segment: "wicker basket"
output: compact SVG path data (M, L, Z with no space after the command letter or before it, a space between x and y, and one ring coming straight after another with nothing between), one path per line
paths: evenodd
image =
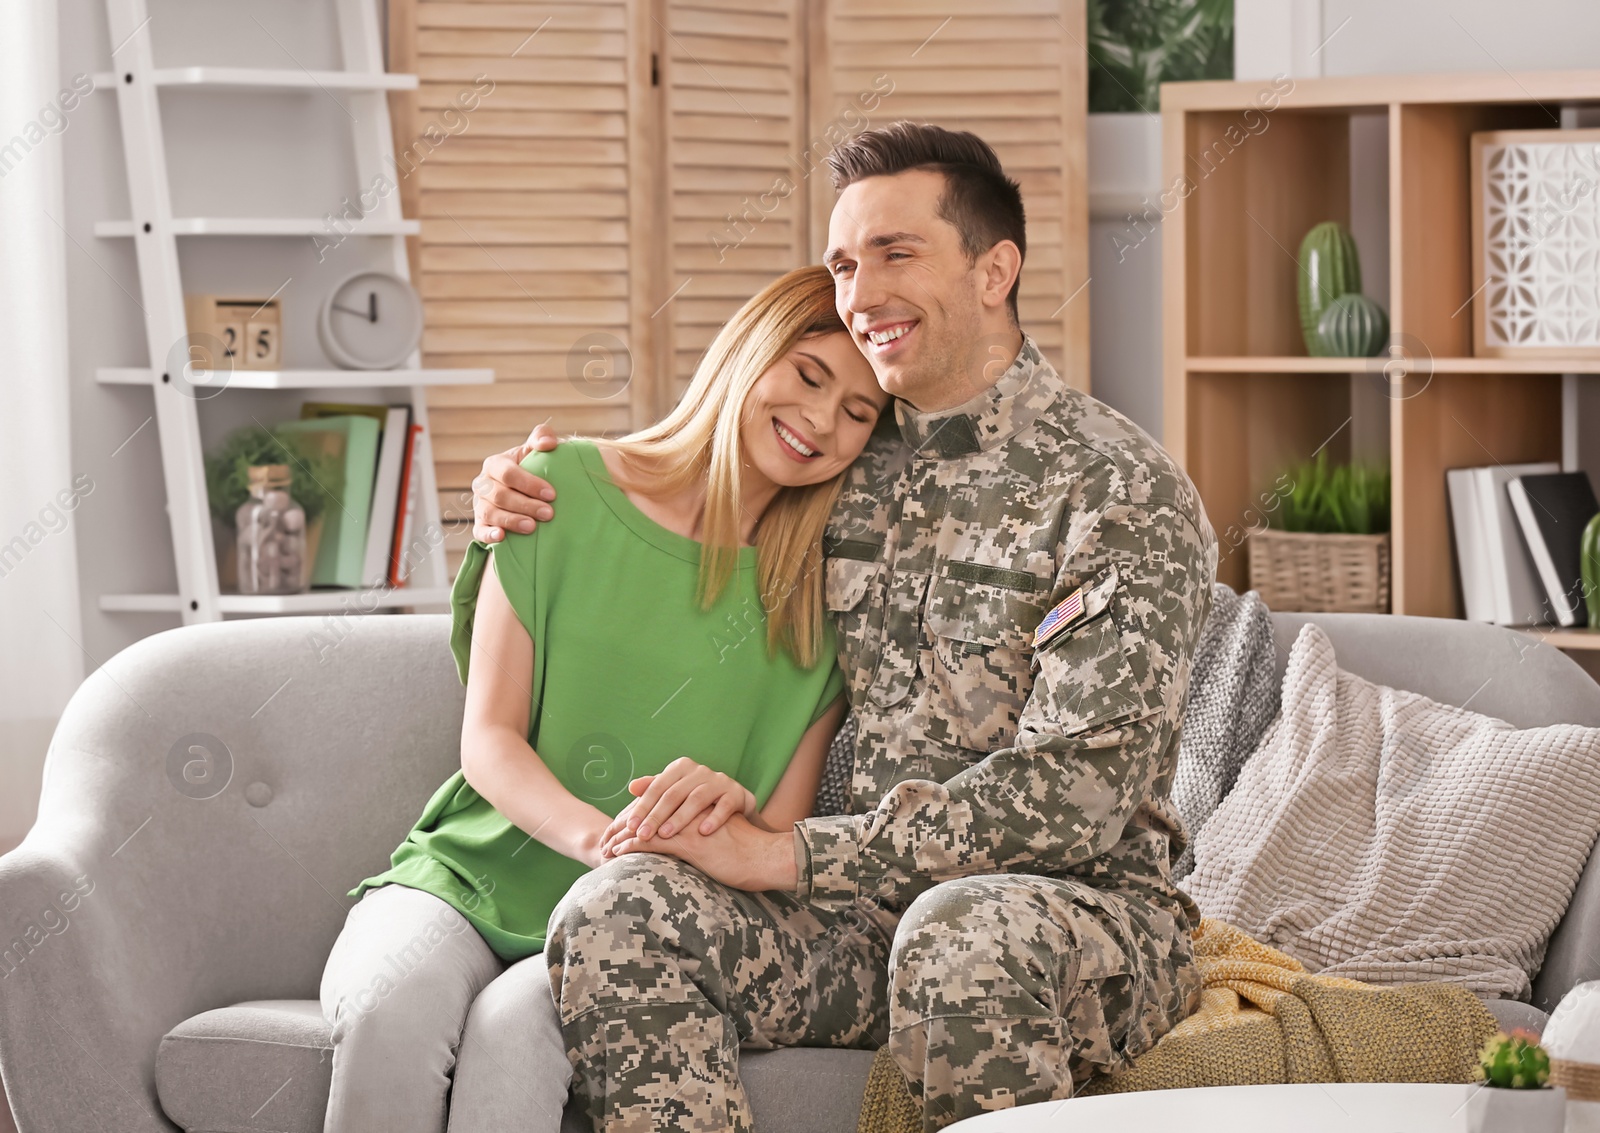
M1263 529L1252 532L1249 539L1249 583L1270 609L1278 611L1387 613L1389 609L1390 575L1390 535L1299 533Z

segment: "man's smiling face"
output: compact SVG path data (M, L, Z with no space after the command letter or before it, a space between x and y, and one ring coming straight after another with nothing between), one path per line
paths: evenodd
M938 215L946 179L941 172L913 168L898 174L866 177L845 187L832 212L825 263L835 278L838 312L872 365L882 388L923 411L938 410L960 404L982 387L967 375L974 346L985 332L984 269L964 254L958 229Z

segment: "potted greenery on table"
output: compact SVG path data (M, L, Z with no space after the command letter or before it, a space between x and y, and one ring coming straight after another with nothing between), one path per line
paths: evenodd
M1538 1041L1540 1036L1518 1027L1509 1033L1498 1032L1485 1042L1478 1055L1485 1086L1473 1093L1468 1102L1468 1133L1562 1133L1566 1119L1566 1094L1563 1088L1549 1086L1549 1057Z
M1330 467L1323 452L1313 460L1302 463L1279 477L1277 513L1270 526L1251 531L1249 541L1249 584L1271 609L1286 611L1333 612L1388 612L1390 585L1390 475L1386 467L1357 464Z
M342 471L336 460L297 437L255 424L234 430L205 461L208 497L212 515L221 590L228 593L237 591L237 565L235 513L249 495L249 468L254 465L287 465L292 473L291 497L303 508L306 526L305 575L309 578L320 540L323 513L335 500L328 485L337 484Z

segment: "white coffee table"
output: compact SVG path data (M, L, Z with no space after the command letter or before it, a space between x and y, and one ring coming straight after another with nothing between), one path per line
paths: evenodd
M949 1127L949 1133L1131 1133L1178 1131L1188 1133L1466 1133L1466 1099L1481 1086L1450 1084L1297 1084L1240 1086L1138 1092L1042 1103L970 1118Z

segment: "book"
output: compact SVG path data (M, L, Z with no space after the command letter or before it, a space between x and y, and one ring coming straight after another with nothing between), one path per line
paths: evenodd
M1582 626L1588 624L1581 568L1581 538L1585 527L1600 509L1587 474L1580 472L1522 475L1508 483L1508 495L1550 608L1561 626Z
M1447 487L1465 616L1469 620L1492 623L1495 619L1493 598L1488 573L1488 546L1484 538L1474 468L1459 468L1446 470Z
M381 430L387 424L389 407L385 405L366 403L340 403L310 401L302 403L300 414L302 420L358 415L371 417L379 426Z
M410 405L388 406L386 421L381 431L364 555L362 575L364 584L370 587L384 587L388 582L389 566L400 498L405 451L410 439Z
M421 424L411 424L402 477L402 493L397 509L397 520L389 567L390 586L399 587L407 584L411 568L410 558L417 502L421 488L421 464L418 458L422 428Z
M1559 465L1551 462L1481 467L1473 470L1479 493L1479 517L1482 525L1495 622L1502 625L1546 624L1552 619L1543 588L1514 514L1506 488L1507 482L1518 477L1559 471Z
M311 577L311 585L358 588L362 586L364 557L377 457L379 425L368 415L351 415L290 421L277 426L279 432L305 435L332 452L335 443L342 443L339 464L342 471L337 484L325 485L333 497L333 505L323 512L323 529Z

